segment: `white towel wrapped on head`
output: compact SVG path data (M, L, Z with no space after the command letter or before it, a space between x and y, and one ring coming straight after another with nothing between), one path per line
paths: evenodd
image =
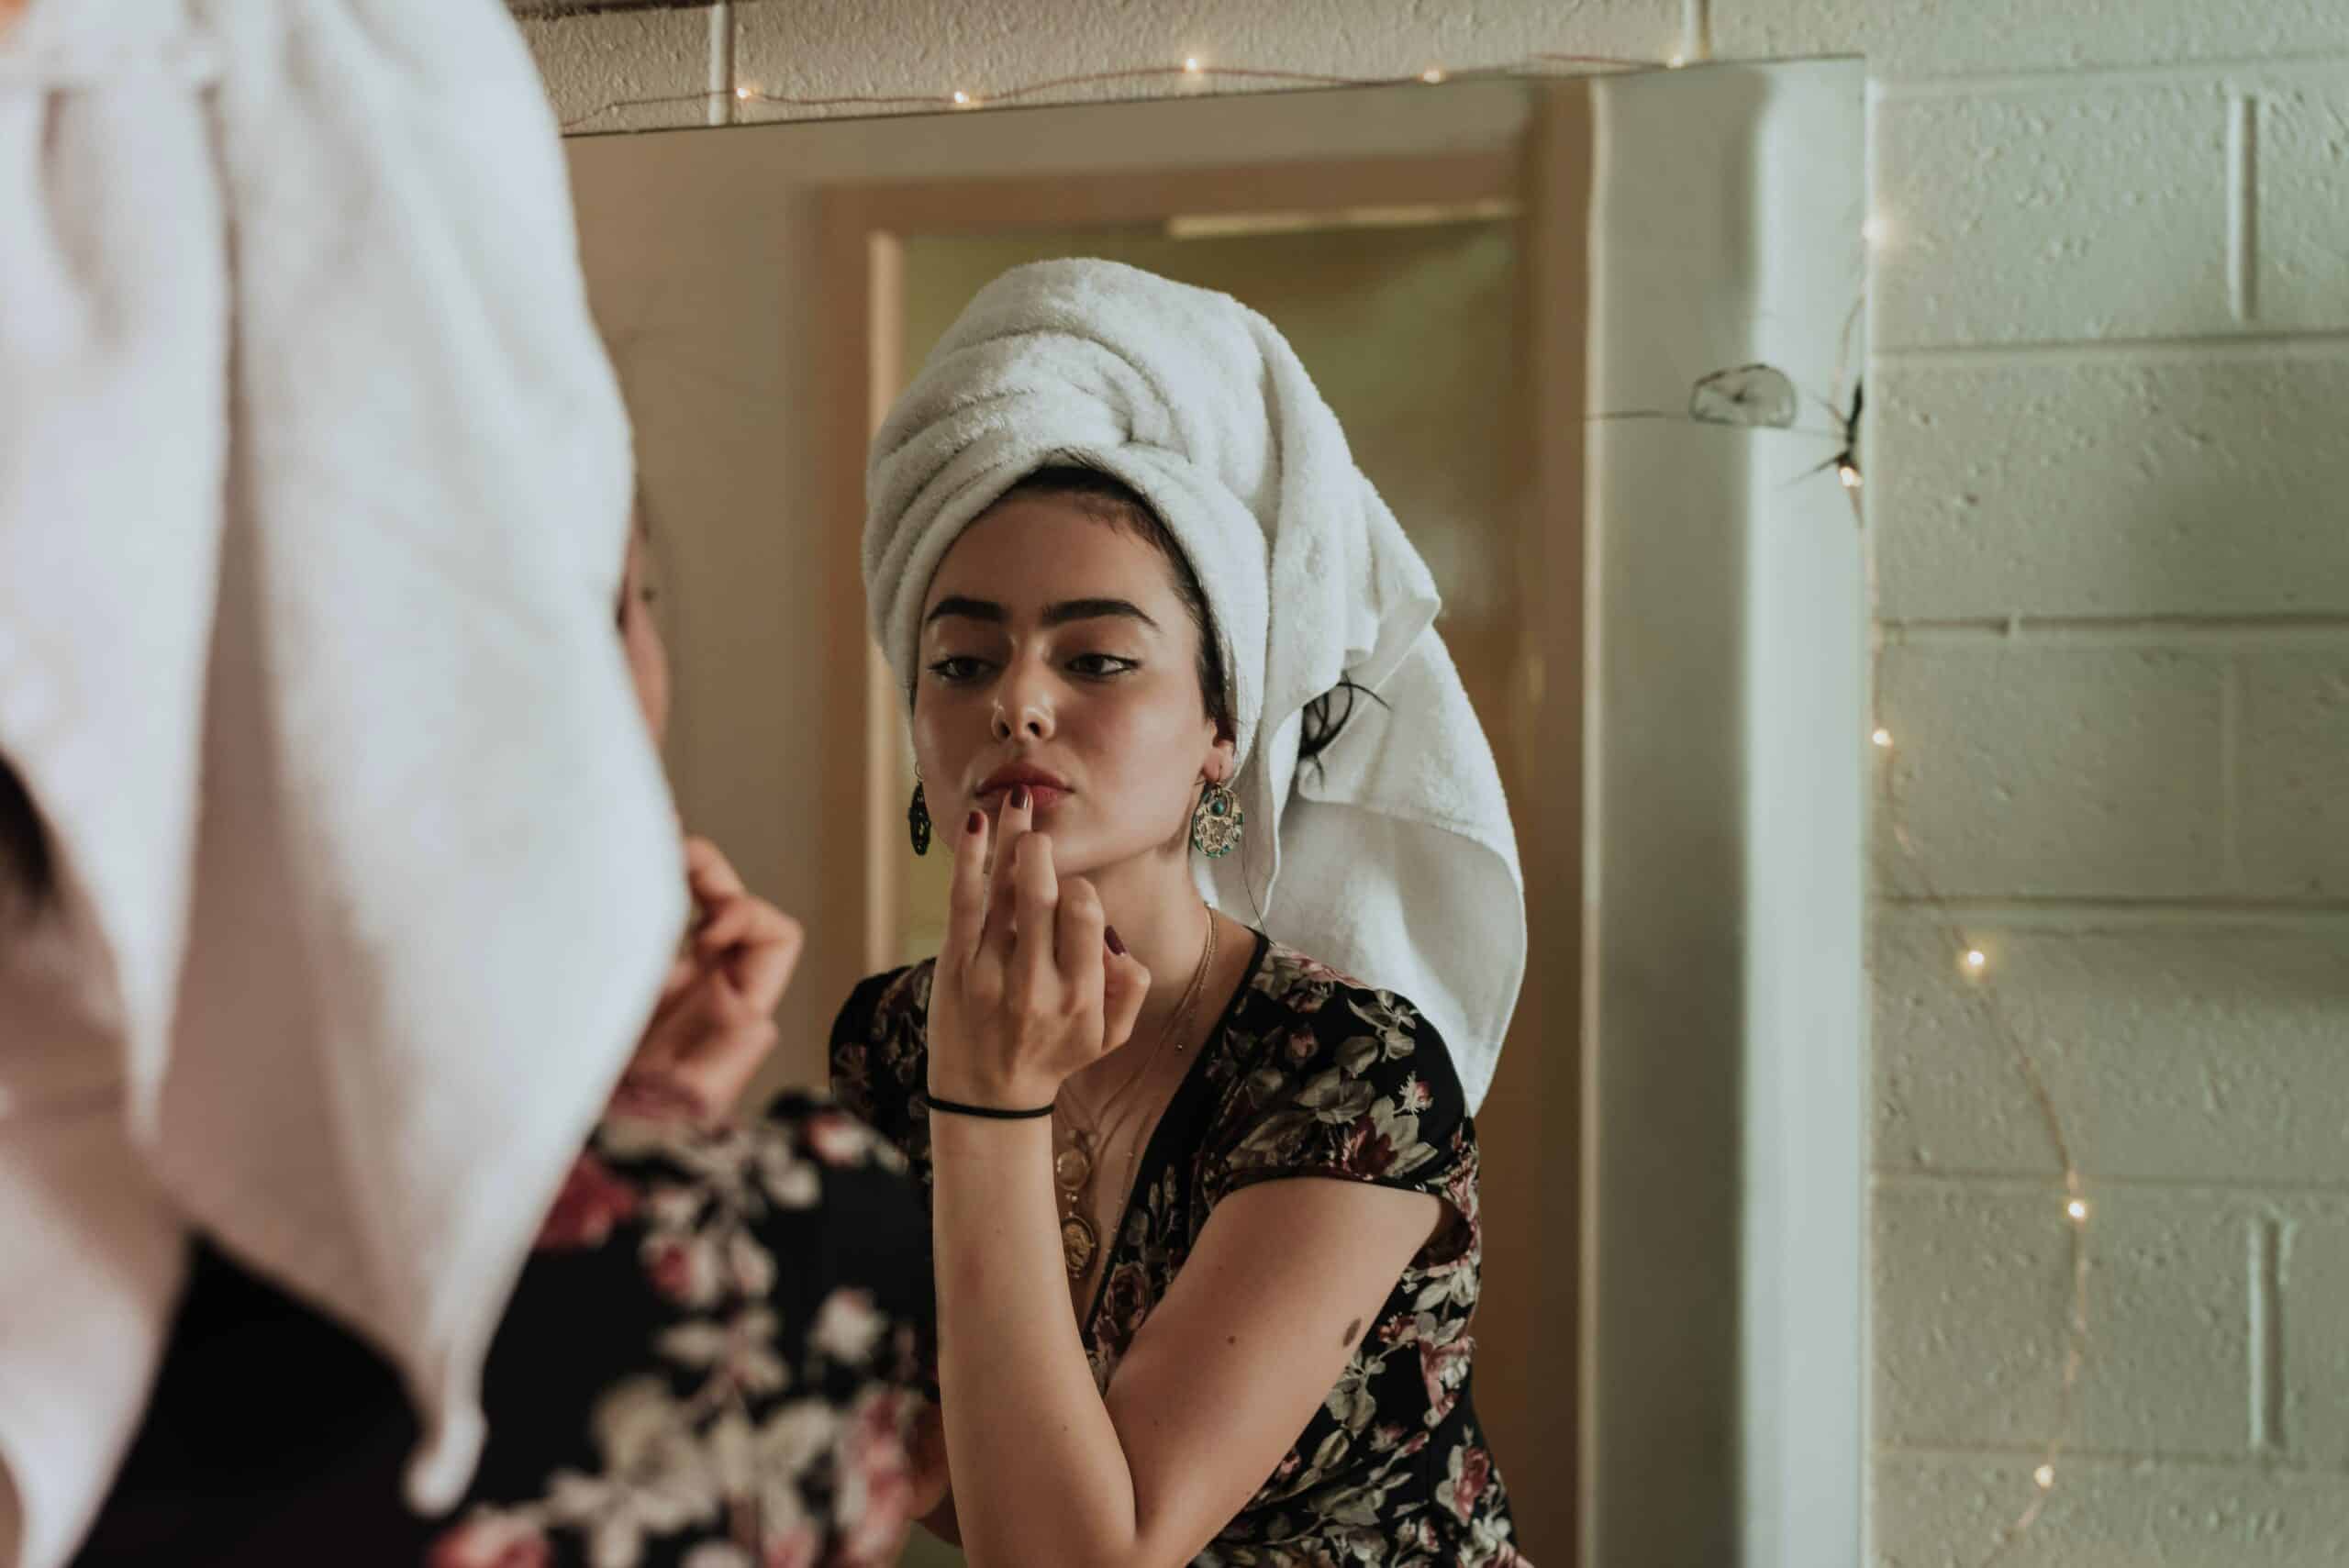
M1239 853L1197 863L1203 891L1219 908L1262 921L1279 939L1416 1003L1448 1041L1473 1110L1486 1094L1521 980L1526 942L1521 878L1510 821L1490 749L1433 623L1440 602L1426 565L1353 458L1336 418L1275 326L1234 299L1106 261L1055 261L1017 268L981 290L891 412L874 446L863 561L874 631L899 678L912 680L923 604L937 566L963 530L1012 485L1040 467L1074 460L1112 473L1146 497L1195 569L1229 652L1246 833ZM1300 770L1301 711L1344 679L1372 690L1380 700L1357 699L1340 740Z

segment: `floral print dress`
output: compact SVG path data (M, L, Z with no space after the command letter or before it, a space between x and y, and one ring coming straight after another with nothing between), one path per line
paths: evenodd
M914 1486L907 1451L934 1307L923 1260L927 1229L904 1191L903 1162L866 1127L835 1106L794 1093L754 1121L712 1125L629 1103L624 1091L568 1175L514 1296L485 1368L484 1403L494 1436L473 1489L478 1503L437 1541L427 1568L536 1568L577 1562L598 1568L880 1568L894 1561L907 1529ZM499 1444L500 1421L541 1439ZM613 1280L614 1263L633 1269L632 1282Z
M932 1320L926 1220L896 1152L829 1101L791 1095L757 1121L707 1124L656 1092L623 1090L569 1173L507 1307L483 1373L489 1438L464 1506L451 1518L418 1519L401 1504L399 1477L418 1433L392 1369L344 1329L210 1248L201 1251L145 1427L75 1568L879 1568L895 1562L915 1501L907 1446Z
M1106 1391L1122 1357L1225 1195L1252 1183L1297 1176L1330 1177L1434 1195L1448 1206L1453 1221L1408 1265L1338 1382L1263 1487L1197 1559L1197 1567L1531 1568L1514 1546L1507 1495L1473 1410L1468 1387L1481 1256L1475 1135L1450 1056L1431 1026L1404 998L1368 987L1259 934L1250 973L1169 1104L1138 1163L1133 1191L1081 1334L1098 1385ZM927 1192L932 1176L924 1103L930 962L867 979L841 1011L830 1047L834 1093L905 1151Z

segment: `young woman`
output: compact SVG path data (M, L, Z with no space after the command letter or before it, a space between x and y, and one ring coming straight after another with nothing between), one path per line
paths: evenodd
M1467 1395L1480 1256L1474 1109L1513 998L1524 945L1513 848L1490 757L1433 632L1426 571L1345 454L1336 426L1275 331L1235 302L1104 262L1021 268L982 293L882 430L864 557L876 628L907 682L920 786L910 812L917 851L933 827L955 856L949 929L937 959L863 983L839 1015L831 1059L841 1098L904 1148L930 1188L940 1321L939 1388L952 1495L930 1522L983 1566L1517 1562L1506 1496Z
M914 1500L893 1416L913 1403L896 1361L930 1296L914 1194L848 1118L821 1108L744 1129L701 1120L763 1033L797 939L705 849L691 867L700 940L661 984L688 911L675 818L609 640L626 526L629 429L580 281L557 128L514 19L495 1L96 2L0 6L0 1564L6 1567L475 1563L887 1562ZM634 1092L579 1150L632 1042L661 1089Z
M452 1518L423 1520L399 1505L398 1474L418 1434L394 1371L345 1329L208 1243L198 1246L146 1422L76 1562L79 1568L171 1562L260 1568L322 1562L403 1568L543 1568L624 1560L654 1568L785 1562L879 1568L895 1562L914 1514L933 1505L943 1473L917 1469L907 1442L918 1405L918 1350L930 1318L920 1218L896 1156L838 1108L796 1094L749 1124L724 1116L775 1040L772 1018L801 947L797 924L750 893L713 844L693 838L685 845L696 919L611 1106L572 1167L507 1307L483 1374L489 1438L463 1505ZM669 680L635 541L616 619L645 720L657 737L666 723ZM0 902L49 897L40 824L0 768Z

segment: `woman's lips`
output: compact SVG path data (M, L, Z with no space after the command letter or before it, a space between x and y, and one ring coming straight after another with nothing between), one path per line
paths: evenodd
M1058 803L1072 792L1063 788L1038 784L1026 784L1034 812L1040 816ZM1017 784L1005 784L981 790L976 797L990 814L999 814Z

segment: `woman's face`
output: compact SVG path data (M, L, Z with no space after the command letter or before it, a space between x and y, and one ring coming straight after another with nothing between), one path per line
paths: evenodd
M670 704L669 666L664 644L649 606L652 595L647 577L649 563L641 532L632 525L617 618L618 626L640 706L656 745L664 740Z
M1066 874L1087 874L1154 851L1179 851L1201 780L1229 777L1233 746L1208 717L1198 675L1198 634L1179 595L1168 561L1149 539L1091 515L1070 497L1015 495L985 512L948 550L925 599L913 713L914 747L930 810L950 840L972 808L995 815L1016 783L1030 787L1038 828L1052 834L1056 866Z

